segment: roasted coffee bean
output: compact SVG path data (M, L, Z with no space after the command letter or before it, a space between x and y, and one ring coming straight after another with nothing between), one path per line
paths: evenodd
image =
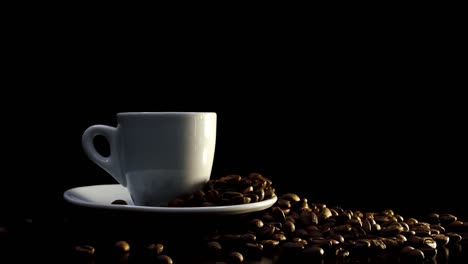
M319 214L318 216L320 218L318 219L325 220L332 216L332 214L329 208L325 207L326 208L322 208L322 209Z
M161 264L173 264L173 260L170 257L166 255L159 255L156 259L156 263Z
M295 230L295 224L293 222L286 220L283 226L283 229L285 233L293 233Z
M438 224L439 222L439 214L433 213L431 213L426 216L428 217L426 217L428 222L432 224Z
M129 252L130 250L130 244L129 246L128 242L121 240L122 241L117 241L114 246L119 252Z
M218 191L213 189L211 190L206 191L206 196L205 194L206 201L212 203L216 204L219 200L220 199L220 195Z
M406 223L411 226L412 225L418 223L418 220L414 218L409 218L405 220Z
M435 240L431 237L423 237L422 244L429 247L433 248L437 248L437 244Z
M128 205L128 203L124 200L118 199L114 201L113 200L112 204L119 205Z
M238 263L242 263L244 261L244 257L243 256L240 252L234 251L235 252L230 252L227 259L229 263L233 263L237 264Z
M325 252L321 247L314 245L313 246L307 247L302 250L303 254L308 258L321 258L324 256Z
M434 229L439 230L439 233L445 233L446 231L444 227L440 225L435 224L431 224L433 225L430 225L430 229Z
M245 187L242 191L242 192L244 195L248 193L253 192L253 186L250 185L250 186Z
M249 256L253 258L261 258L261 257L264 247L262 244L258 243L247 243L244 245L245 251L247 256Z
M405 255L410 259L416 261L420 261L425 259L425 255L424 254L421 250L417 249L414 249L410 251Z
M226 182L233 183L237 183L243 178L239 175L226 175L228 176L224 176L218 179L219 182Z
M293 202L298 202L300 201L300 197L296 194L292 193L287 193L283 195L279 198Z
M285 235L284 234L276 233L277 234L273 234L271 238L272 240L281 241L285 241L287 239Z
M79 246L75 246L74 249L75 253L79 256L85 257L89 257L93 256L95 252L95 248L91 246L87 245L77 245Z
M164 248L163 244L161 244L157 243L159 244L152 244L148 245L147 250L154 253L158 255L162 254L162 253L164 249Z
M259 219L255 219L257 218L250 220L249 225L250 229L255 230L257 230L263 227L264 225L263 221Z
M214 254L212 255L217 255L221 254L223 248L222 247L220 243L216 241L211 241L207 243L206 247L209 253Z
M279 199L277 203L280 208L282 209L291 208L291 202L289 200Z
M297 254L301 253L304 248L304 246L302 243L290 242L285 242L285 243L281 245L281 250L283 254L289 254L287 255Z
M394 223L390 225L389 225L383 229L383 235L388 237L389 236L394 236L398 234L403 231L404 231L403 227L398 223Z
M432 257L436 256L437 252L437 249L435 248L433 248L429 246L423 245L425 246L420 247L419 250L421 250L423 252L425 257L427 257L432 258Z
M461 241L462 240L462 236L457 233L451 232L447 232L445 235L449 237L449 242L452 243L456 243Z
M271 214L267 213L265 215L264 213L261 217L261 220L264 222L274 222L275 220L275 219Z
M230 200L235 197L243 197L243 194L239 192L229 191L227 191L223 193L222 196L223 199L226 199Z
M332 228L331 227L330 233L335 234L345 234L351 232L352 228L351 225L347 224L344 225L336 226Z
M343 236L339 234L331 234L326 238L331 239L338 241L340 243L344 243L344 241L345 241Z
M389 248L396 248L403 244L405 242L401 242L397 239L392 238L388 238L382 237L384 238L381 238L383 243L385 243L386 247Z
M246 197L249 197L251 199L251 203L258 202L260 199L258 195L252 193L248 193L243 195Z
M273 218L277 221L283 223L285 220L285 215L283 211L277 206L273 206L271 210Z
M444 226L456 221L457 221L457 217L451 214L442 214L439 216L439 220L442 225L444 225Z
M276 229L273 225L267 224L265 224L258 233L259 236L263 238L271 238L273 235Z
M405 254L405 255L414 250L415 248L411 246L406 246L402 248L400 252L403 254Z
M240 236L240 239L245 242L249 242L251 243L256 242L256 236L254 234L246 233L248 234L244 234Z
M448 244L450 240L448 236L443 234L436 234L438 235L434 235L433 238L436 242L439 247L444 246Z
M440 231L437 229L431 229L429 230L431 235L435 235L440 234Z

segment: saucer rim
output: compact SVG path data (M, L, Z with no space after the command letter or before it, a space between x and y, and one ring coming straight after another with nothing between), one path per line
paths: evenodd
M153 213L170 214L241 214L255 212L267 209L274 205L279 198L275 196L269 199L254 203L233 205L221 206L199 207L167 207L147 206L129 205L107 204L97 203L85 201L81 198L74 195L74 191L81 188L100 187L105 187L112 188L123 187L119 184L101 184L97 185L92 185L76 187L66 190L63 194L64 199L68 202L75 205L80 206L98 209L115 210L124 211Z

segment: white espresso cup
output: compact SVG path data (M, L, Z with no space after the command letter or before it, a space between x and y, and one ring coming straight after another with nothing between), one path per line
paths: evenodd
M127 188L135 205L148 206L165 206L172 199L180 195L200 189L210 179L215 150L217 117L216 113L178 112L129 112L117 114L118 126L114 127L103 125L94 125L85 130L82 137L82 145L87 156L111 175L122 185ZM97 152L93 142L94 138L99 135L105 136L110 146L110 155L106 158Z

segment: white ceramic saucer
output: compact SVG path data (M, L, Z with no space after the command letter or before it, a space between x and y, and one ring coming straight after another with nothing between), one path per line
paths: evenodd
M80 206L102 209L129 211L168 214L204 214L227 215L241 214L264 210L272 206L277 200L276 196L270 199L254 203L228 206L198 207L161 207L139 206L134 205L132 200L126 188L119 184L111 184L107 185L98 185L79 187L67 190L64 194L65 200L73 204ZM115 205L110 203L118 199L125 200L129 205Z

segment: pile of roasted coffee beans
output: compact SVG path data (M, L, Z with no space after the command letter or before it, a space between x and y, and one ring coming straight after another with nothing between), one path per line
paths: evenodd
M272 186L272 181L258 173L252 173L246 177L242 177L239 175L230 175L222 177L218 179L208 181L203 190L202 190L176 198L169 202L168 207L197 207L220 206L252 203L270 199L275 196L275 190Z
M287 263L298 261L319 261L329 259L347 262L363 262L362 258L379 257L391 262L420 261L434 259L436 255L446 254L447 247L459 245L463 237L456 231L465 232L466 225L453 215L432 213L421 219L405 218L391 210L385 210L381 212L364 212L344 209L339 207L328 207L324 204L312 203L305 198L293 193L278 195L278 200L271 208L258 212L237 216L236 225L214 227L205 237L200 237L200 256L208 261L234 263L240 263L246 260L259 260L266 257ZM232 205L252 203L272 198L276 195L271 180L257 173L253 173L244 178L235 174L208 181L204 189L172 200L168 205L175 207ZM164 253L162 244L153 244L148 246L147 250L153 252L156 263L172 263L172 259ZM75 251L85 255L93 255L95 251L92 246L77 246ZM122 252L131 251L128 243L121 241L114 246ZM117 200L113 204L124 204L124 201Z
M283 258L286 262L290 260L314 260L326 258L345 259L352 257L384 256L388 259L393 257L395 262L430 259L436 256L438 250L449 244L454 244L462 240L461 235L447 230L461 230L464 226L463 222L457 220L456 216L449 214L430 214L422 221L412 218L404 218L391 210L364 213L359 211L345 210L338 207L328 207L324 204L313 204L293 193L288 193L280 196L276 204L269 209L261 212L244 216L238 227L227 230L219 230L206 237L206 248L208 252L225 259L232 259L234 255L239 260L244 258L256 260L264 256Z

